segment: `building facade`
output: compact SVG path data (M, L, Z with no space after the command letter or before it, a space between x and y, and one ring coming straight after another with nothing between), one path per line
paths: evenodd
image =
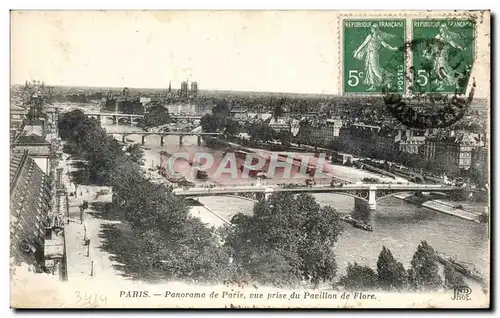
M484 145L483 135L466 132L456 133L452 131L449 136L441 137L429 137L421 147L421 158L429 162L439 162L446 163L445 170L450 173L456 173L462 170L468 170L472 164L473 152Z
M290 125L288 120L284 118L271 118L269 122L269 126L273 129L278 132L285 131L290 131Z
M18 134L22 131L24 121L28 112L28 110L24 107L15 105L11 105L10 110L10 133L11 141L13 141Z
M16 139L11 148L13 153L24 153L25 151L29 151L31 160L33 160L44 173L49 174L50 172L50 161L54 154L53 144L46 138L48 129L44 120L34 120L30 121L26 121L21 135Z
M168 110L169 114L175 115L184 114L197 114L197 109L195 104L178 102L166 105L166 107Z
M372 143L376 146L374 154L376 154L377 159L387 159L392 158L394 154L398 152L400 147L401 131L396 129L385 126L380 129L377 134L373 136L374 142Z
M340 130L343 126L343 122L339 119L332 119L322 120L324 119L308 120L307 119L301 123L300 128L299 134L302 133L305 135L309 135L312 143L320 145L326 145L331 142L340 135Z
M400 129L400 134L399 151L405 153L417 155L419 154L419 150L423 144L425 144L426 137L425 136L425 131L409 129Z
M34 265L37 269L41 270L44 266L44 247L48 214L51 209L51 195L50 180L48 176L43 172L29 155L27 150L22 153L11 153L10 170L10 204L11 218L10 223L11 245L11 255L17 263L23 262Z

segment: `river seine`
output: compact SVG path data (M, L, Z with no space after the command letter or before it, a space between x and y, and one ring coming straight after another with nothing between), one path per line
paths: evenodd
M395 197L387 197L377 203L377 209L371 217L372 232L367 232L345 224L344 230L335 247L339 273L343 273L348 263L356 262L363 265L367 265L375 269L378 256L383 246L389 248L397 259L401 261L408 268L414 252L420 241L425 240L438 251L454 257L459 260L474 263L477 269L488 277L489 234L487 225L475 223L407 203ZM148 136L146 140L145 151L146 166L155 166L159 164L160 158L159 152L163 150L170 153L182 151L189 152L201 151L210 153L217 152L210 148L203 146L197 146L197 137L183 137L183 147L179 146L179 136L169 136L165 138L166 144L162 147L158 136ZM240 212L248 214L252 213L253 201L232 197L202 197L199 201L215 212L228 217ZM354 198L337 194L314 194L316 200L321 204L331 206L341 213L351 213L354 206ZM138 131L137 127L103 124L104 128L111 132ZM356 174L359 170L340 166L339 173ZM141 143L141 136L131 135L126 139Z

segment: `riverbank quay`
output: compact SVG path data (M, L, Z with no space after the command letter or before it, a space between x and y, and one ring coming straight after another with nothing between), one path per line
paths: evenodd
M402 193L400 194L395 194L394 197L395 197L409 203L414 204L425 207L429 209L456 217L466 220L475 222L480 223L479 219L481 215L481 213L462 210L454 207L451 203L445 202L441 200L428 200L420 198L416 198L414 194L410 193Z
M326 179L334 178L339 181L354 183L359 182L364 178L373 178L375 177L379 179L383 182L389 183L408 182L408 180L400 177L392 178L379 174L355 168L331 163L329 160L325 160L322 164L324 170L322 174ZM209 146L218 145L229 148L236 151L243 151L251 153L255 153L267 159L271 157L273 153L268 150L248 147L229 141L214 137L203 137ZM290 156L307 156L311 159L307 163L311 165L319 164L319 159L314 154L303 148L301 152L296 152L283 151L278 153Z

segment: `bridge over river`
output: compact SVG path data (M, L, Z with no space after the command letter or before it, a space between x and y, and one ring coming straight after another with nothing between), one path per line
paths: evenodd
M167 136L179 136L179 145L183 145L183 136L197 136L197 145L200 146L201 144L201 140L202 136L217 136L223 134L218 132L211 133L190 131L190 132L173 131L165 132L155 132L139 131L134 132L113 132L110 134L117 135L122 135L122 142L126 142L126 136L137 135L141 136L141 142L143 146L146 141L147 136L155 135L160 136L160 145L163 146L165 142L164 137Z
M101 118L108 118L112 119L113 123L118 123L118 121L123 119L127 120L131 124L136 120L144 117L144 114L132 114L112 112L85 112L85 115L88 117L97 119L100 123ZM174 120L200 120L202 116L198 115L184 115L170 114L170 118Z
M197 197L249 193L262 193L267 199L272 193L279 192L304 193L338 193L353 197L367 204L370 210L376 210L376 201L388 196L400 193L415 192L419 193L423 192L448 193L458 191L462 191L462 188L444 185L407 183L409 184L349 184L341 186L322 185L308 186L288 186L268 185L264 186L260 185L253 186L229 185L209 187L205 187L177 188L173 189L173 193L178 196L187 197Z

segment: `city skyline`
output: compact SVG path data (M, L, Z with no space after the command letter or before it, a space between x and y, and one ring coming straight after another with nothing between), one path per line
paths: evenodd
M295 32L290 33L290 27L295 24L294 14L277 15L271 12L265 13L179 12L139 12L133 13L115 12L111 13L101 12L12 12L12 61L13 66L12 83L21 84L27 79L44 78L46 85L84 86L90 83L94 86L139 87L159 88L168 87L169 80L175 83L194 79L203 84L203 88L228 90L318 93L336 93L334 85L328 84L336 81L336 77L304 48L293 41L293 33L303 34L308 46L318 46L321 38L312 36L314 29L294 26ZM334 56L326 57L334 63ZM137 23L129 23L132 18ZM268 50L262 50L263 44Z
M11 16L11 84L24 84L25 80L41 79L49 86L70 86L121 87L160 89L167 88L170 80L173 88L178 89L182 80L197 81L203 90L238 91L340 95L339 79L340 69L329 68L324 65L336 65L339 59L336 41L338 25L335 16L326 12L274 11L262 12L232 12L184 11L167 12L149 11L128 12L116 11L46 12L12 11ZM478 84L475 95L480 99L489 96L489 87L480 84L489 82L488 75L480 72L480 68L472 74Z

